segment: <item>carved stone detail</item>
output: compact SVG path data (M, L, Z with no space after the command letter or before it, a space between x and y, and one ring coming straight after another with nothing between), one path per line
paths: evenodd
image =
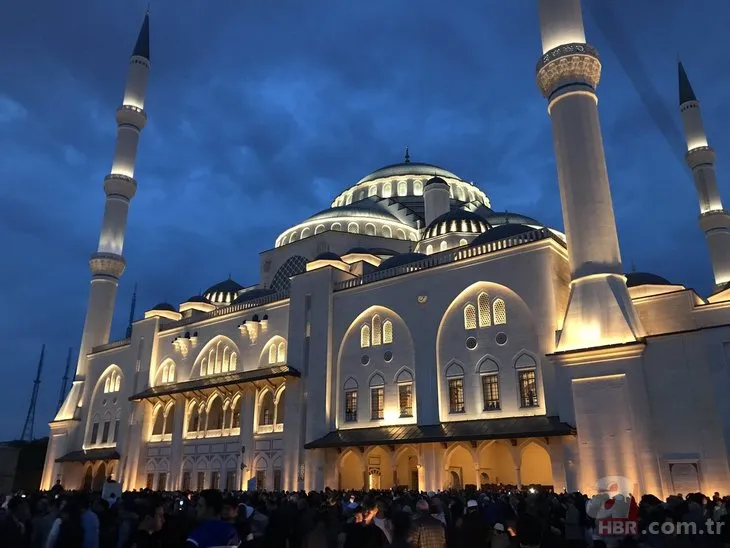
M559 84L584 83L594 88L599 84L601 72L601 64L596 50L585 44L566 44L549 51L542 57L537 66L537 84L543 94L547 99Z
M89 262L92 275L104 275L116 278L120 278L126 267L126 263L123 257L115 254L99 252L92 255Z

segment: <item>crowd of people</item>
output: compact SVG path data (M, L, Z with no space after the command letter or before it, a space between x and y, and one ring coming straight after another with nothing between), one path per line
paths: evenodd
M699 494L673 496L664 501L647 494L638 503L639 530L629 535L606 535L599 531L587 497L579 493L558 494L547 491L490 490L429 493L396 490L360 492L327 490L323 492L222 492L213 488L196 493L138 491L122 493L120 497L98 493L65 492L59 484L51 492L14 495L3 500L0 518L0 548L217 548L235 546L254 548L483 548L588 548L644 546L652 548L730 548L727 506L730 499ZM671 527L648 528L649 524L675 524L680 522L697 524L694 529L678 531Z

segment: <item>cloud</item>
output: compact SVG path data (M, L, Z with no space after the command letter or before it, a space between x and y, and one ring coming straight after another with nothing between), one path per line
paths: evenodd
M439 0L347 2L282 0L275 3L220 0L216 3L156 4L152 7L152 67L146 101L149 121L140 138L135 175L139 186L130 208L124 252L129 266L120 283L112 337L123 336L133 284L139 282L138 312L162 300L178 302L231 275L243 284L255 284L259 273L258 252L270 248L281 231L329 205L336 195L376 168L399 161L408 143L413 160L434 163L476 182L491 198L495 210L515 210L559 227L562 221L549 117L533 77L540 50L537 12L531 2L500 3L499 11L479 0L466 0L447 6ZM14 3L0 22L0 46L24 55L3 59L5 79L0 100L0 229L7 251L0 277L9 310L23 311L0 320L0 328L11 345L5 359L19 370L0 387L0 397L13 412L0 417L0 438L18 435L41 343L48 343L37 428L52 416L68 345L78 347L89 287L88 255L95 250L104 206L103 177L108 173L115 148L115 111L123 95L128 60L147 2L77 0L72 6L50 2L40 18L31 3ZM603 70L599 106L622 251L626 261L707 291L711 276L704 239L696 224L697 206L691 179L658 129L623 67L625 53L611 51L617 33L611 28L596 28L589 14L587 33L602 54ZM719 157L730 148L730 139L722 123L730 114L723 92L730 80L721 49L730 7L718 0L709 0L695 9L691 26L678 0L670 0L659 15L650 5L618 0L612 3L619 26L673 124L677 124L675 60L678 48L702 102L706 128ZM728 194L726 166L718 165L722 193Z

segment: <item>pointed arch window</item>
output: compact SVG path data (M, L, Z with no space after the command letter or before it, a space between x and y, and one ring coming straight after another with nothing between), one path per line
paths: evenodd
M278 363L282 364L286 362L286 343L282 341L278 344L277 349L277 363Z
M376 314L372 320L372 345L377 346L381 345L382 338L381 321L380 316Z
M489 298L488 293L484 292L479 294L478 299L478 305L479 327L487 327L491 326L491 315Z
M398 183L397 190L398 196L406 196L407 194L407 182L403 181L402 181Z
M500 298L494 299L493 308L493 317L495 325L506 324L507 322L506 306L504 300Z
M236 352L231 352L230 359L229 370L231 371L235 371L237 367L237 356Z
M377 374L371 378L370 383L371 416L371 420L382 420L384 417L384 378Z
M278 397L275 403L275 431L279 432L283 431L283 427L285 415L286 390L282 389L279 393Z
M174 421L175 407L174 402L166 411L165 418L165 422L164 426L163 435L167 435L171 436L173 429Z
M466 330L477 329L477 318L476 311L475 307L471 304L467 304L464 308L463 312L464 318L464 327Z
M361 348L365 348L370 347L370 326L366 324L361 327L360 340Z
M207 430L218 430L222 429L223 425L223 403L221 397L215 397L211 403L208 415Z
M344 385L344 400L345 422L357 422L358 394L358 384L353 378L349 378Z
M153 421L152 436L162 436L164 429L164 415L162 407L158 407L155 411Z
M423 194L423 185L421 181L415 181L413 187L413 194L419 196Z
M190 413L188 424L188 432L197 432L199 425L199 413L197 407L194 405Z
M393 323L389 320L383 321L383 344L389 344L393 342Z
M110 391L111 377L107 377L105 381L104 386L103 392L105 393L109 393Z
M385 183L382 188L382 196L383 198L387 198L391 197L392 192L392 188L391 183Z
M272 365L276 363L277 355L277 351L276 346L277 345L272 343L269 348L269 358L268 360L270 365Z
M274 399L273 394L268 389L261 398L259 412L259 427L269 427L273 426L275 412ZM264 430L271 431L270 428Z

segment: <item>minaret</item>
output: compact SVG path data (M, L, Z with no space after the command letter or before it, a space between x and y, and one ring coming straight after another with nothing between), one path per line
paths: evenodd
M580 0L539 0L540 19L543 55L537 65L537 83L548 102L548 110L552 123L555 154L571 273L570 294L562 326L558 331L557 348L561 351L633 342L643 334L627 289L621 260L598 113L596 88L600 78L601 65L597 51L586 43Z
M700 207L699 225L705 233L714 275L715 289L719 289L730 280L730 215L724 209L717 186L714 164L715 160L715 153L713 148L709 146L703 124L700 107L682 63L679 61L679 101L681 117L687 144L686 161L692 171Z
M148 120L144 110L144 102L150 65L149 42L149 11L145 16L130 60L127 81L122 105L116 110L117 134L115 153L110 174L105 177L104 184L106 199L101 231L97 251L91 257L89 262L92 275L90 292L87 311L76 370L76 380L84 380L86 373L86 355L94 347L108 342L115 303L118 281L125 269L125 261L122 254L130 201L136 192L137 183L133 176L140 133Z

